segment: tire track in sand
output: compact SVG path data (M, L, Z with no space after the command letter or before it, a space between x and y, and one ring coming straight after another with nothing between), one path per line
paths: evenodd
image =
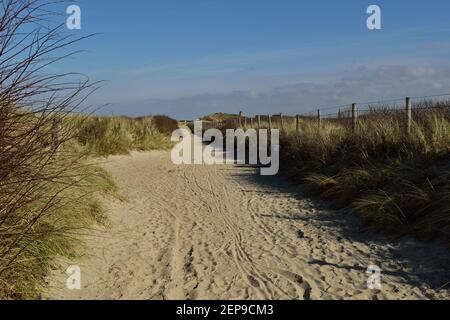
M169 152L156 151L108 158L102 165L112 174L120 189L130 200L126 202L104 198L111 224L111 228L94 230L86 239L88 250L84 258L73 261L61 261L60 266L49 278L50 288L45 298L60 299L383 299L399 299L450 298L447 289L437 289L450 278L445 266L449 266L448 251L433 244L424 244L410 240L391 242L377 235L356 233L359 227L348 217L344 218L342 212L324 210L306 198L288 183L277 177L261 179L256 169L228 165L206 166L176 166L171 163ZM379 265L386 275L383 279L383 290L375 292L366 288L367 275L365 267L374 264ZM80 265L82 273L82 289L73 291L65 289L67 265ZM425 273L424 260L433 272ZM354 228L353 234L345 229Z

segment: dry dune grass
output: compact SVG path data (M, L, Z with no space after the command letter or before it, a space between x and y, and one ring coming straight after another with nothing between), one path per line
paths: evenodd
M450 237L450 100L435 101L425 100L414 104L412 112L412 122L410 135L405 133L405 112L388 105L373 107L369 106L358 118L357 130L353 134L350 112L342 111L339 118L321 118L320 130L316 116L300 116L298 132L296 117L284 116L282 121L279 115L263 116L253 118L241 117L241 123L245 128L283 129L280 139L281 149L280 167L283 174L304 185L323 199L332 201L337 207L351 207L376 228L381 231L398 234L413 234L419 238L430 239L440 238L449 241ZM232 128L238 125L237 116L220 120L219 125L223 128Z
M319 131L316 119L302 119L299 132L296 132L295 122L291 121L286 124L287 131L282 135L281 142L282 147L281 160L282 171L287 175L308 186L315 193L339 206L351 206L366 220L382 231L404 234L408 233L427 239L441 238L449 240L450 234L450 117L449 110L450 102L425 102L414 109L412 131L410 135L405 135L402 114L387 108L370 111L359 119L357 133L352 135L348 121L335 119L323 120ZM432 107L427 110L422 107Z
M0 121L2 128L0 135L0 238L0 297L9 298L37 298L45 285L44 278L53 267L56 255L72 258L81 253L82 244L81 237L94 224L105 224L107 220L103 213L103 209L98 198L99 192L117 196L115 185L108 173L91 162L89 158L93 156L105 156L113 154L126 154L133 150L147 150L161 148L170 146L169 135L160 132L152 117L138 119L73 115L57 112L28 112L22 108L5 107L1 108ZM166 125L166 131L170 129L167 124L173 124L174 119L159 117L160 125ZM62 124L55 129L54 123Z
M104 156L120 154L127 154L133 150L138 150L145 151L157 149L165 149L171 147L170 135L178 126L177 121L165 116L151 116L133 119L125 117L103 116L74 117L71 118L78 128L79 128L76 137L78 141L91 155Z

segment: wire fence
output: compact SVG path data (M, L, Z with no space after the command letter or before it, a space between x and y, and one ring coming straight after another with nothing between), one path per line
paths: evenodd
M411 127L414 120L419 118L425 112L432 111L441 112L450 117L450 93L432 95L409 97L376 101L360 102L336 106L319 108L313 111L299 114L286 114L280 113L273 115L258 115L250 116L246 115L242 112L237 116L217 121L203 121L203 128L207 129L211 128L224 129L253 128L265 128L269 129L276 128L284 130L287 125L292 126L293 122L298 132L301 125L301 121L305 119L315 119L320 129L324 121L328 121L341 122L350 126L354 132L357 130L358 122L364 119L368 119L377 115L389 116L398 118L403 124L402 126L408 135L411 131Z

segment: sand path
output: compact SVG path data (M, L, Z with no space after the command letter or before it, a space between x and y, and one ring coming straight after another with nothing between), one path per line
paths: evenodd
M343 211L329 210L305 197L300 190L279 177L261 177L255 168L232 166L176 166L171 163L169 152L156 151L111 157L102 165L111 172L128 201L105 199L112 227L105 230L95 230L87 239L89 249L85 257L79 261L64 262L50 279L51 288L47 297L54 299L363 299L450 298L447 283L449 279L449 252L435 244L427 244L407 239L390 241L365 229L354 216ZM82 290L69 290L65 288L67 264L80 265L82 274ZM368 290L366 271L369 265L377 265L382 269L381 290Z

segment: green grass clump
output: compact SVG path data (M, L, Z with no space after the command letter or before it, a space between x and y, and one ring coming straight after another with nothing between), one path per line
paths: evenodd
M281 169L284 174L309 187L312 192L340 207L351 207L364 219L380 231L399 234L412 234L420 238L431 239L450 239L450 115L448 109L450 102L432 105L440 108L416 109L413 116L414 120L410 136L405 134L402 114L392 110L372 111L360 117L356 134L351 133L348 119L337 119L323 120L319 131L316 119L302 118L298 134L293 120L286 125L287 130L281 136Z
M145 151L159 149L166 149L171 147L170 134L179 127L176 121L165 116L161 116L134 118L107 116L89 116L87 117L75 117L71 119L77 123L78 128L77 141L91 154L97 156L104 156L120 154L127 154L133 150Z
M0 243L0 299L37 299L46 286L45 278L55 266L55 258L61 256L73 259L79 256L83 249L83 235L87 233L94 224L107 226L108 220L100 200L100 195L109 195L119 197L117 189L110 174L96 165L92 157L128 153L132 150L141 150L164 149L171 145L169 133L177 128L177 121L163 116L132 119L121 117L104 117L49 113L43 115L23 112L19 109L12 108L10 112L2 114L4 122L8 124L10 131L0 131L0 154L3 160L0 164ZM56 133L53 125L55 121L61 125Z
M45 277L55 266L55 258L59 256L74 258L80 254L83 247L82 236L95 224L106 226L108 221L99 198L99 194L117 195L117 189L109 173L97 166L88 163L84 160L77 163L71 163L71 159L64 159L58 162L58 168L48 167L44 170L61 170L60 165L65 162L68 167L64 169L64 175L58 176L55 180L41 181L35 185L39 190L31 201L14 211L14 215L3 219L0 234L0 250L1 254L0 265L0 297L10 299L37 299L45 287ZM35 195L31 191L21 195L25 197ZM62 151L62 157L67 154Z

